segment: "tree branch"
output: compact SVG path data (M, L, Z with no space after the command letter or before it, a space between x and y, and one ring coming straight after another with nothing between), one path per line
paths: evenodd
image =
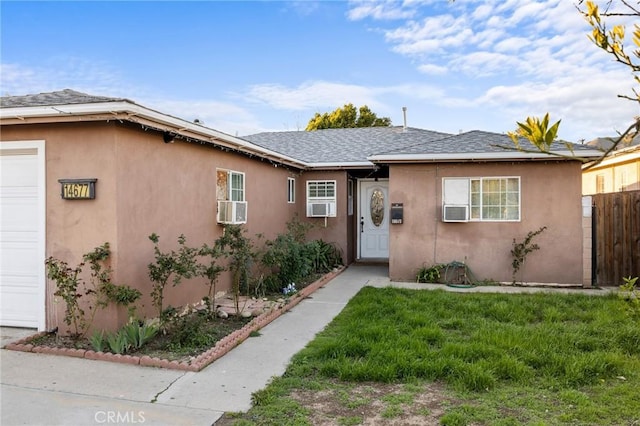
M619 136L613 143L604 153L601 157L583 169L584 170L588 170L596 166L602 162L611 152L615 150L620 143L627 137L633 138L638 135L638 133L640 130L640 118L636 118L636 121L632 124L622 133Z

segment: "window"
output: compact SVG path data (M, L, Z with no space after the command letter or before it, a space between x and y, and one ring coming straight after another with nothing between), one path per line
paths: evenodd
M596 175L596 193L604 193L605 191L605 187L604 176L603 174L600 174Z
M335 201L335 195L336 181L307 181L307 196L309 200L320 199L331 199Z
M520 221L520 177L488 177L486 178L443 178L443 213L446 221ZM455 219L447 220L447 214L452 215ZM461 218L461 214L466 217Z
M216 188L217 210L216 215L218 224L241 224L247 222L247 203L245 200L245 177L244 173L221 169L217 169L217 176Z
M336 181L321 181L307 181L307 217L336 217Z
M619 184L618 185L618 190L621 191L625 191L627 182L627 174L626 170L621 170L619 171L618 180Z
M290 177L288 179L287 177L288 185L288 203L295 203L295 179Z
M218 169L217 172L217 200L240 201L245 201L245 178L244 173L233 171Z

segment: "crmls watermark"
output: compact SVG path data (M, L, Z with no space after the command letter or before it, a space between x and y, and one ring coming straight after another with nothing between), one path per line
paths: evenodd
M142 411L97 411L94 416L95 422L99 424L141 424L145 422L144 412Z

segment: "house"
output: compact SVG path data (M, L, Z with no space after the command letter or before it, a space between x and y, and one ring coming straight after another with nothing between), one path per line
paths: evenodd
M583 223L581 201L581 164L563 144L558 143L551 148L558 156L504 149L513 145L509 135L475 131L452 135L404 127L324 130L312 132L278 132L246 136L247 140L296 158L325 159L324 163L314 162L315 167L343 171L348 185L347 214L355 213L342 230L353 239L352 258L359 260L388 260L390 279L414 281L418 267L459 262L467 264L478 279L512 282L512 257L510 253L514 242L520 242L530 233L546 225L547 230L535 240L541 248L525 266L526 282L590 285L589 247L583 247ZM582 158L596 158L601 152L582 145L574 145L573 150ZM378 211L379 199L384 200L384 210ZM350 162L338 162L342 155Z
M580 160L508 150L495 145L510 145L506 135L476 131L454 135L402 126L396 127L265 133L239 138L148 108L127 99L93 96L71 90L57 92L1 98L0 114L0 159L1 163L0 204L2 211L0 285L2 304L0 324L50 329L60 325L64 307L55 301L53 284L45 278L44 261L51 256L77 265L84 253L107 241L111 244L114 282L138 288L143 293L144 315L151 315L147 266L154 259L149 234L158 233L162 248L175 249L177 235L184 234L189 245L198 246L221 236L223 223L243 223L249 236L260 234L273 239L296 216L318 225L309 236L338 244L346 262L365 261L388 262L391 280L414 280L416 270L422 266L463 260L478 278L511 282L511 244L544 225L549 229L535 240L542 248L528 259L523 278L532 283L584 284ZM197 284L166 289L166 303L177 306L198 301L203 293ZM126 321L126 311L113 307L96 317L96 324L112 329ZM583 157L596 156L600 152L576 145ZM223 276L219 287L229 289L230 276ZM557 152L567 149L558 144Z
M590 195L623 191L629 191L640 190L640 136L636 136L633 143L623 145L609 153L602 161L594 165L588 163L583 166L582 181L583 179L582 189L583 195ZM607 145L602 146L602 139L597 139L588 143L592 146L603 149L608 149Z

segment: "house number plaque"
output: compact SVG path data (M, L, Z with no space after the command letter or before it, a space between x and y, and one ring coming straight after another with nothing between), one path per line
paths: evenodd
M60 179L61 187L61 195L62 199L72 200L91 199L95 199L95 186L96 178L91 178L87 179Z

